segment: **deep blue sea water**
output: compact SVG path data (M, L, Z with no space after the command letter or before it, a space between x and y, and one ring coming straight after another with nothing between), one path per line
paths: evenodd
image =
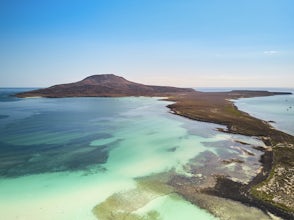
M148 219L150 212L156 212L157 219L171 220L186 219L216 219L213 215L205 210L193 205L181 198L150 190L138 185L138 178L154 175L160 173L167 173L172 170L180 175L195 176L205 178L216 172L225 175L230 175L234 180L249 181L260 167L259 158L261 153L250 146L262 145L262 141L244 136L220 133L216 129L221 125L193 121L171 114L166 106L171 102L161 101L156 98L137 97L117 98L60 98L56 99L40 98L31 98L19 99L12 95L16 93L26 89L0 89L0 219L96 219L92 211L93 207L100 204L115 212L135 215L137 219L144 218ZM244 215L248 215L248 207L238 203L234 203L235 211L227 214L233 216L243 211ZM243 165L237 164L224 165L221 160L235 158L245 161ZM107 202L115 195L115 202L123 203L118 211ZM220 205L231 204L226 200L221 200ZM255 156L244 154L244 150L252 152ZM236 141L245 142L249 145L242 145ZM191 172L192 164L197 173ZM250 209L255 217L257 211ZM259 211L259 215L264 217L263 213ZM138 209L138 202L142 205Z

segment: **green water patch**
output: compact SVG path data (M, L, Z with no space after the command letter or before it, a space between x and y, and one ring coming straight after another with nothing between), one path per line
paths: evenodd
M109 197L103 202L99 204L93 208L93 212L98 219L102 220L111 219L115 220L126 219L153 219L150 217L155 217L156 212L148 212L143 215L139 215L134 213L134 212L143 207L148 203L153 200L172 191L170 188L161 184L158 184L155 185L149 182L147 183L139 182L136 188L130 190L117 193L114 194Z
M159 197L155 199L150 202L144 207L134 212L140 214L141 216L145 216L147 215L142 213L155 213L157 218L158 219L163 220L194 219L200 219L211 220L218 219L204 209L202 209L198 207L183 199L183 198L176 194L169 194L171 195L167 195Z
M93 208L93 212L99 220L107 220L105 219L119 220L123 219L130 220L170 220L185 219L197 218L198 219L216 219L204 210L192 205L181 197L174 193L174 189L167 184L170 173L163 173L141 178L137 178L137 187L133 189L113 194L104 201Z
M111 196L106 200L102 203L95 207L94 207L93 211L97 218L101 220L111 219L115 220L126 219L141 219L141 216L134 214L133 212L140 208L144 206L150 201L156 198L161 195L149 191L145 191L139 188L135 188L137 189L130 190L126 192L121 193L117 193Z

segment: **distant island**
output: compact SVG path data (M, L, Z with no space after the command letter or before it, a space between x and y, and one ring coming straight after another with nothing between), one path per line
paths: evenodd
M180 88L164 86L151 86L137 83L133 82L127 80L122 77L111 74L103 74L97 75L90 76L78 82L65 84L56 85L48 88L31 91L17 94L18 97L31 97L38 96L51 98L70 97L112 97L135 96L161 96L170 94L175 93L179 93L186 92L184 93L194 92L193 89Z
M239 110L231 100L240 98L292 94L285 92L251 91L236 90L229 92L200 92L190 88L182 88L163 86L152 86L131 82L121 77L111 74L105 74L90 76L78 82L66 84L57 85L47 88L15 94L19 98L32 97L63 98L64 97L112 97L139 96L166 97L166 100L175 102L168 106L172 113L186 117L195 120L220 124L226 126L226 129L220 129L220 131L257 137L265 143L266 147L259 147L264 153L260 160L263 165L262 169L250 183L246 184L235 182L223 176L218 177L216 186L202 191L204 193L211 194L243 202L243 203L258 207L265 211L267 210L286 219L294 219L294 159L294 137L281 131L274 129L269 122L261 120ZM178 193L191 202L196 203L187 186L192 185L192 181L188 178L184 179L178 179L181 183L177 185L178 189Z

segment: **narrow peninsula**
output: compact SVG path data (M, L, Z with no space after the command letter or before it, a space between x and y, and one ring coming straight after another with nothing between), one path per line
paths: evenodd
M253 136L263 141L266 147L260 147L259 150L263 151L263 155L260 159L262 167L259 173L247 184L236 182L224 176L217 176L216 185L211 188L201 189L201 193L227 198L245 203L275 214L285 219L294 219L294 213L294 136L275 129L271 126L269 122L253 117L247 113L240 111L234 104L232 100L242 98L292 94L292 93L260 91L243 91L239 90L228 92L200 92L190 88L181 88L162 86L151 86L132 82L118 76L111 74L89 76L79 82L57 85L47 88L27 92L19 93L15 96L22 98L27 97L44 97L51 98L74 97L114 97L139 96L166 97L166 100L173 101L168 107L173 113L190 119L224 125L227 129L218 129L222 132L225 132L249 136ZM195 198L191 192L191 186L193 189L193 181L188 178L177 178L177 182L173 184L176 192L191 202L196 204Z

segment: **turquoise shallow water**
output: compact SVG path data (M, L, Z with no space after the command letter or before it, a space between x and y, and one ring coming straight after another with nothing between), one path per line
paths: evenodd
M240 175L240 165L232 164L218 171L225 175L231 170L236 170L235 177L247 181L252 177L259 166L258 158L261 153L247 146L242 146L234 141L239 140L254 145L262 144L257 139L236 135L223 134L216 131L217 125L193 121L170 114L165 106L169 103L155 98L134 97L124 98L74 98L52 99L39 98L19 99L8 96L16 90L7 90L1 89L0 108L0 219L96 219L92 212L93 207L105 201L111 196L118 195L120 200L127 201L128 205L123 211L143 216L154 209L158 218L163 220L180 219L215 219L207 211L191 204L179 197L175 198L170 196L149 191L143 188L137 189L137 178L148 176L173 170L184 175L194 175L188 168L187 164L193 159L195 167L200 166L198 175L209 175L209 169L213 170L216 164L207 165L204 173L202 155L211 155L225 159L232 158L240 158L248 164ZM139 196L141 205L139 209L127 192L134 190ZM245 147L254 153L257 157L248 157L244 152Z

